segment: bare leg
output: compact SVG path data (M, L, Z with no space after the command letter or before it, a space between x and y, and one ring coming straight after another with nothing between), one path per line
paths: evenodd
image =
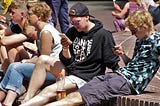
M45 88L37 95L25 103L20 105L21 106L41 106L51 101L51 100L55 100L56 98L56 91L57 85L55 84L57 83L53 84L49 86L48 86ZM66 79L65 80L65 85L64 89L65 88L67 92L73 92L77 90L77 88L76 84L73 84L70 80Z
M29 58L29 56L27 52L23 47L24 46L18 46L20 45L16 46L17 45L13 46L1 46L0 48L1 56L2 68L1 68L4 72L5 73L10 63L18 61L22 61L20 60L25 59Z
M7 106L12 106L18 94L15 92L11 90L8 90L7 95L3 103Z
M3 71L5 73L9 65L9 61L7 51L5 47L6 46L0 46L1 62L2 64L1 68Z
M20 60L20 56L18 54L18 50L17 52L16 48L12 48L8 50L8 56L10 63L15 62L18 60Z
M74 93L69 93L71 94L67 95L67 97L61 100L54 102L50 103L44 106L78 106L82 104L84 104L84 102L82 98L82 97L79 92L72 92Z
M64 67L61 62L58 62L59 63L58 65L56 59L54 58L49 57L51 56L41 55L38 60L38 61L35 66L35 68L32 74L32 77L31 77L27 93L25 98L24 101L26 101L30 99L34 96L35 96L36 92L40 89L44 82L46 77L46 72L50 72L51 69L52 71L51 73L55 76L57 76L59 72L60 72L65 69L64 68ZM54 69L53 71L51 68L52 66ZM59 61L59 59L57 60ZM37 82L38 80L38 84Z
M6 96L6 93L4 91L0 90L0 102L2 102Z

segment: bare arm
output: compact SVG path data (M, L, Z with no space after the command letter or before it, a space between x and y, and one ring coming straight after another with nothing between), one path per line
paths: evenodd
M1 44L5 46L7 45L11 45L17 43L23 42L23 41L27 40L27 38L24 34L20 33L21 34L13 34L9 36L3 36L0 41Z
M126 3L122 11L118 13L117 13L113 11L112 10L112 15L119 18L123 18L126 14L128 11L129 7L129 3L130 2Z
M41 39L40 43L41 41L40 55L50 55L52 46L54 45L54 41L53 43L54 39L49 31L43 31L41 34L41 36L40 41Z
M41 44L40 43L41 47L39 51L40 51L40 55L50 55L51 51L51 48L53 44L53 38L50 32L48 31L43 31L41 34L41 39L40 37L41 42L40 40ZM36 56L30 59L23 59L22 62L35 63L37 62L38 58L38 56Z
M0 25L0 37L7 36L8 36L12 34L13 34L13 33L10 28L8 28L5 26L1 24Z
M118 4L116 3L114 3L114 8L119 12L123 11L122 10Z
M38 59L38 56L34 56L33 58L28 59L24 59L20 62L25 63L36 63Z
M122 58L122 59L125 64L125 65L130 61L132 60L127 56L126 56L124 51L121 45L117 45L117 46L114 47L116 48L113 48L114 53Z
M70 57L71 59L71 55L69 50L69 46L70 44L71 46L72 42L66 35L62 34L63 35L60 35L62 39L61 38L62 49L63 47L62 53L64 57L69 59Z

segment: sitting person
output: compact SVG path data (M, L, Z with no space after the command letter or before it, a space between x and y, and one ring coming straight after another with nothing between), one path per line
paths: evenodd
M78 92L70 93L67 97L63 99L49 104L44 106L78 106L81 104L85 104L85 106L104 106L104 101L108 101L113 98L116 97L124 95L137 94L141 94L147 86L154 76L158 70L160 66L160 33L158 33L154 31L154 27L152 19L152 17L149 12L145 11L135 11L125 20L126 26L128 26L130 30L134 33L137 38L135 45L134 54L133 58L131 59L128 58L120 45L115 46L114 51L117 55L121 56L123 60L124 59L125 63L128 59L128 65L127 63L125 67L119 69L115 72L106 73L105 75L95 77L89 82L79 89Z
M81 87L95 76L100 75L104 75L105 73L106 68L109 68L113 70L117 70L119 67L118 63L120 58L113 53L112 49L115 45L115 43L111 32L103 28L103 26L101 22L95 19L91 18L91 16L87 7L82 3L78 2L71 7L69 11L70 21L72 25L72 26L65 35L61 35L62 39L61 38L62 50L59 56L60 56L60 60L54 60L56 59L49 56L44 55L40 57L38 63L37 61L35 69L33 72L29 85L26 96L24 100L25 103L21 105L23 106L27 105L34 106L40 106L45 104L57 98L56 97L57 83L55 83L45 88L37 95L36 94L39 89L43 84L45 80L46 72L51 72L54 76L58 76L59 73L66 74L65 81L64 89L67 93L75 91ZM38 79L38 84L37 82Z
M145 3L142 2L142 0L127 0L130 1L126 3L123 9L121 9L119 5L115 3L114 2L114 7L116 11L117 11L119 12L112 11L112 15L116 18L113 19L113 23L117 32L121 31L123 30L128 31L128 28L125 26L124 21L125 18L134 11L137 10L147 10L147 8L145 4Z
M36 34L35 28L32 26L28 25L27 18L24 8L23 4L25 3L23 2L18 3L16 2L18 1L14 0L10 5L7 12L9 12L11 20L6 28L4 25L0 25L1 30L0 31L0 38L1 36L0 43L0 53L2 65L0 73L2 73L2 76L6 71L7 69L9 64L13 62L17 62L23 60L21 59L25 59L30 58L30 57L28 53L24 47L23 44L24 41L30 41L32 44L34 40L34 39L28 36L31 36L28 34Z
M0 84L0 102L8 106L12 106L14 101L15 100L17 96L21 94L21 88L24 80L25 80L29 81L33 71L34 67L37 62L40 55L48 55L57 58L59 58L59 54L62 49L62 46L60 42L61 38L59 35L59 32L51 25L46 22L48 18L49 18L51 14L51 10L49 6L44 2L42 3L36 3L36 4L29 7L28 12L28 18L29 24L35 27L38 32L29 37L36 38L38 50L38 55L33 57L34 58L27 59L23 59L23 61L21 62L15 62L10 64L4 77ZM55 77L49 73L47 73L46 78L46 82L47 84L51 84L55 82ZM27 8L24 7L26 5L26 3L23 7L24 10L25 8L27 12Z

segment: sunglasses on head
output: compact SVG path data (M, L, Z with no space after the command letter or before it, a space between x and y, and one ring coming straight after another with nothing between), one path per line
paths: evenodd
M138 29L136 28L132 29L130 29L132 35L135 35L137 33Z
M77 21L71 21L69 22L73 25L79 25L80 24L80 20L75 20Z

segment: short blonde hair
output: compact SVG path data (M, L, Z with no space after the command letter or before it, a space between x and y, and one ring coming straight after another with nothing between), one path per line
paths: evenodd
M13 9L18 9L18 10L26 12L27 10L26 5L26 1L24 0L12 0L11 5L9 7L8 11L11 11Z
M142 11L138 10L136 11L135 11L126 18L125 23L126 26L135 28L139 30L141 30L143 28L147 29L149 31L153 31L154 29L153 21L152 17L148 11Z
M42 20L42 21L47 22L48 19L51 15L51 8L44 2L38 2L33 5L31 6L30 4L30 8L35 15L40 16L41 16Z

